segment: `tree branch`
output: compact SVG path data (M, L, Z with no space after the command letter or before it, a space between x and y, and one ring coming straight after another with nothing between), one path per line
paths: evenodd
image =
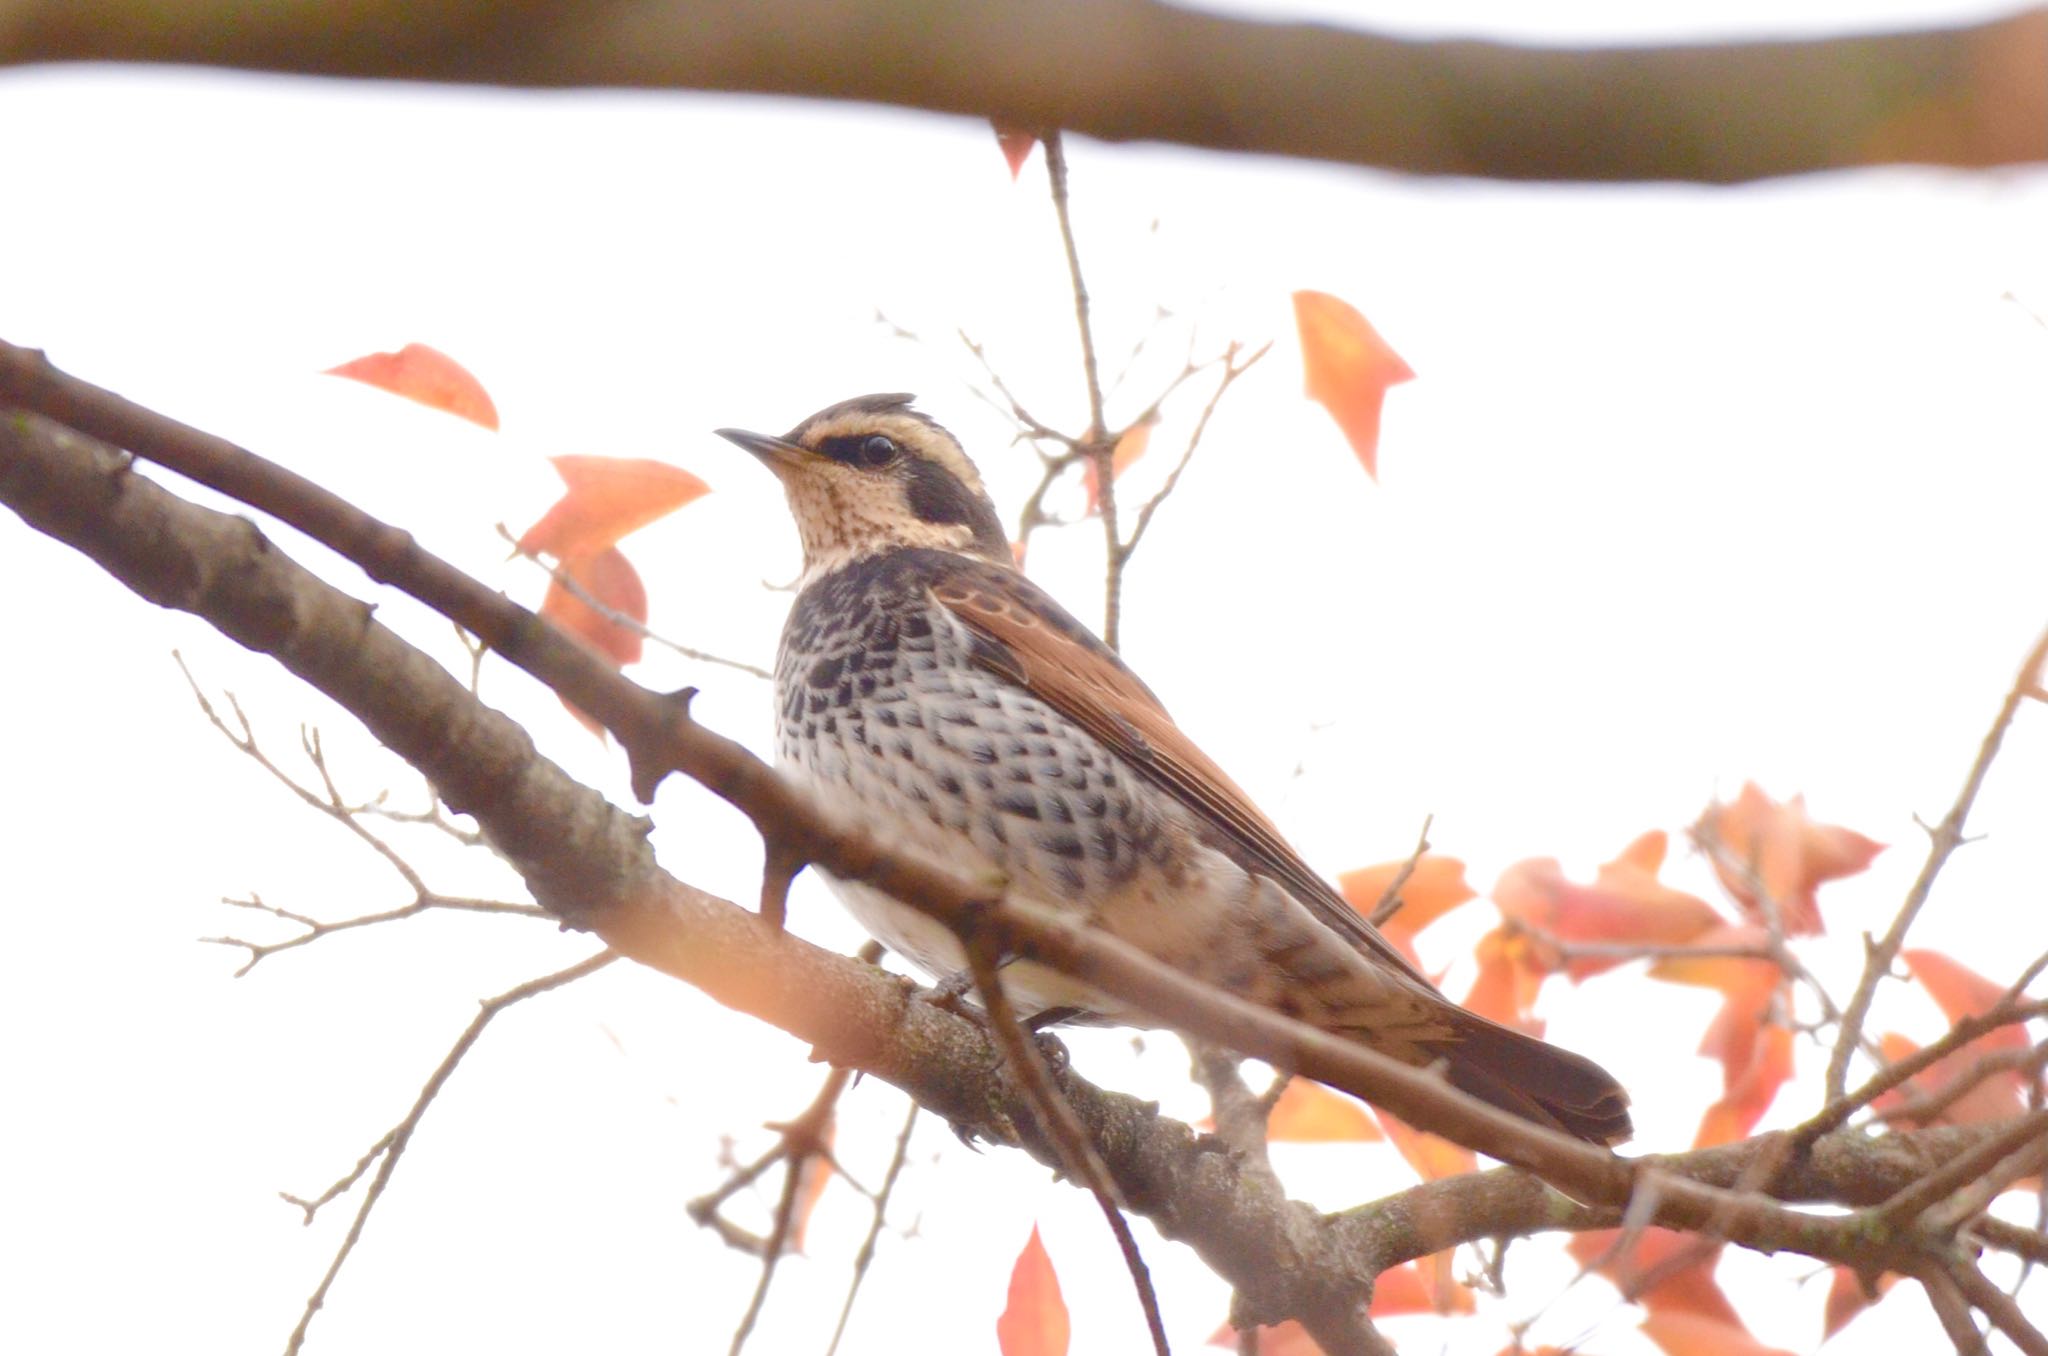
M405 5L339 0L320 5L248 5L241 0L117 1L82 7L71 0L0 0L0 65L53 61L173 62L322 75L524 86L701 89L858 100L984 117L1022 128L1060 127L1109 141L1148 140L1340 161L1412 173L1535 179L1728 181L1899 161L1974 166L2048 160L2048 10L2035 9L1967 28L1815 40L1573 50L1473 41L1407 41L1316 24L1262 23L1185 10L1152 0L1013 0L905 5L883 0L772 0L744 6L687 0L596 0L575 6L431 0Z

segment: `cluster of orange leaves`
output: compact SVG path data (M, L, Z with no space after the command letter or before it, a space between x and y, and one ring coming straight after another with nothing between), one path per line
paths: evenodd
M618 547L621 539L708 493L709 486L687 470L656 460L590 455L562 455L549 459L565 483L565 495L519 538L516 549L523 555L552 558L555 573L539 612L587 648L619 667L641 659L648 611L648 594L640 574ZM415 342L395 352L374 353L328 370L495 430L500 426L495 405L477 378L445 353ZM595 733L601 728L572 706L570 712Z
M1663 830L1642 834L1587 882L1572 881L1554 859L1529 859L1505 869L1489 895L1499 919L1475 945L1476 976L1462 1003L1497 1021L1540 1036L1539 994L1554 976L1573 985L1622 965L1645 962L1648 978L1715 989L1723 999L1697 1050L1723 1067L1723 1094L1702 1114L1694 1147L1730 1142L1750 1135L1795 1067L1789 978L1768 953L1774 943L1824 930L1817 891L1824 883L1863 871L1883 846L1847 828L1815 822L1800 796L1778 802L1748 783L1732 802L1711 804L1689 831L1728 896L1728 912L1660 880L1669 843ZM1641 1331L1670 1356L1783 1356L1755 1339L1713 1277L1721 1246L1652 1227L1625 1238L1619 1229L1579 1234L1567 1246L1581 1265L1604 1276L1644 1309ZM2028 1049L2024 1029L2002 1027L1877 1100L1876 1111L1914 1124L1975 1122L2019 1115L2030 1089L2026 1075L2009 1067L1985 1076L1980 1061ZM1474 1171L1474 1154L1312 1082L1294 1078L1282 1089L1268 1120L1268 1137L1276 1142L1389 1141L1423 1181ZM1455 858L1425 854L1399 888L1400 905L1380 930L1418 966L1414 937L1438 919L1480 898ZM1390 1269L1377 1280L1371 1315L1471 1313L1473 1294L1453 1273L1448 1252ZM1908 950L1901 959L1951 1022L1988 1010L2005 989L1937 951ZM1831 1336L1888 1287L1891 1277L1865 1280L1838 1267L1825 1306L1825 1332ZM1370 917L1408 863L1390 862L1346 873L1338 879L1349 903ZM1260 1330L1257 1349L1267 1356L1308 1356L1319 1349L1298 1323ZM1959 1080L1976 1079L1970 1092L1933 1110L1924 1101ZM1880 1041L1887 1058L1898 1059L1918 1047L1893 1032ZM1235 1348L1240 1336L1226 1324L1212 1340ZM1004 1346L1006 1356L1056 1349Z

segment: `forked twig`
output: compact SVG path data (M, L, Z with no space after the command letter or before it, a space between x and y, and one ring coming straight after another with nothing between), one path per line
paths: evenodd
M310 1326L339 1273L359 1241L370 1214L380 1200L425 1113L472 1046L495 1017L516 1004L587 977L618 958L607 949L563 970L527 981L481 1003L479 1011L426 1081L408 1113L371 1148L351 1171L311 1202L288 1194L283 1199L303 1209L309 1225L318 1209L349 1189L363 1176L370 1162L378 1161L378 1169L329 1267L307 1301L299 1321L287 1341L284 1356L295 1356L301 1349Z

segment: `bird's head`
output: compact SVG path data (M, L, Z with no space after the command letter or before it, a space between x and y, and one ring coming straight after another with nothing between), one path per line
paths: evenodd
M911 407L910 394L860 396L818 411L781 438L732 428L717 433L758 457L782 482L802 540L806 573L813 576L851 560L899 547L937 548L975 555L1003 565L1013 564L1008 541L976 469L951 433Z

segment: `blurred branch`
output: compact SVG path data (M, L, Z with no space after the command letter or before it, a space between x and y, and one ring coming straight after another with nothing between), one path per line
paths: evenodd
M1339 161L1411 173L1534 179L1728 181L1901 161L1977 167L2048 159L2048 10L2033 9L1971 27L1815 40L1574 49L1460 40L1402 40L1326 25L1251 22L1145 0L899 4L884 0L777 0L741 6L694 0L601 0L561 8L435 0L407 5L341 0L319 5L250 5L241 0L0 1L0 66L56 61L167 62L322 75L520 86L699 89L859 100L996 119L1011 127L1060 128L1111 141L1147 140Z

